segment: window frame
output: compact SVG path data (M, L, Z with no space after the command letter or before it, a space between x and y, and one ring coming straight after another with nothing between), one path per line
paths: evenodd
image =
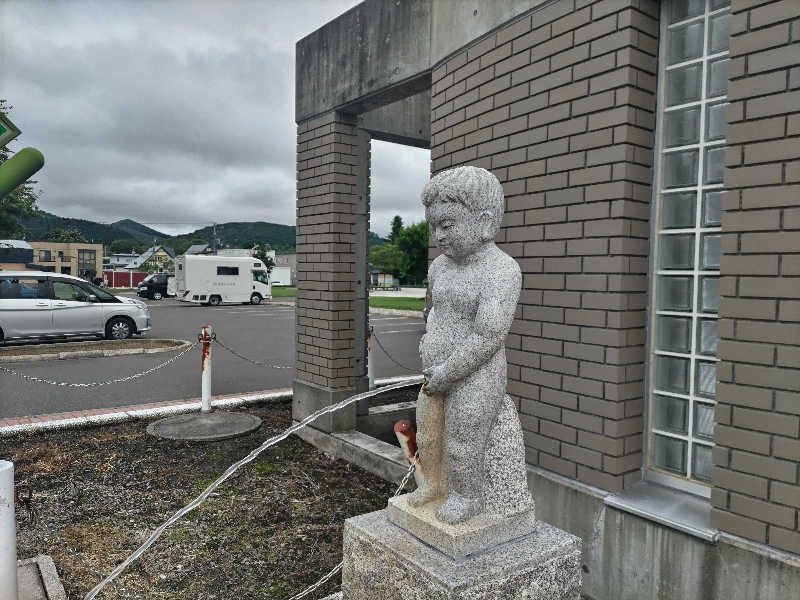
M698 327L703 311L697 311L700 292L698 283L705 272L702 268L700 243L701 237L709 229L721 234L721 227L702 227L703 195L709 186L703 183L704 173L705 151L708 146L726 148L726 138L711 144L706 140L707 110L701 110L698 125L698 142L670 147L671 151L697 147L698 155L696 184L690 188L696 192L695 221L691 228L673 229L677 232L691 232L695 237L693 248L693 265L691 271L693 286L691 294L692 304L690 310L680 312L681 316L691 315L689 364L690 391L687 401L687 433L676 437L688 440L686 453L687 475L671 474L653 467L652 445L654 409L652 404L655 391L656 322L660 312L657 307L657 290L660 235L661 200L663 175L664 107L666 95L666 69L668 62L667 32L669 25L669 11L673 2L668 0L661 3L660 11L656 114L654 137L653 173L650 222L650 251L648 265L648 298L646 324L644 386L645 387L642 479L710 499L712 482L704 483L690 478L692 454L691 447L697 441L693 431L696 364L701 356L696 350ZM731 11L731 4L711 10L711 0L705 0L703 15L703 47L700 58L677 61L673 67L699 62L703 65L700 100L694 102L677 104L672 109L694 105L704 108L715 104L707 98L708 70L707 66L713 59L730 56L729 47L723 52L709 52L711 16ZM673 26L689 22L699 17L692 17L676 22ZM724 191L724 183L720 183L712 189ZM670 270L673 275L683 274L684 270ZM707 360L720 364L716 356ZM675 193L687 188L674 188ZM723 102L728 103L726 90ZM713 449L713 439L707 445ZM713 275L722 277L717 270ZM713 407L719 401L715 397Z
M239 266L231 266L217 265L217 276L239 276L240 274ZM229 269L233 272L221 272L225 269Z

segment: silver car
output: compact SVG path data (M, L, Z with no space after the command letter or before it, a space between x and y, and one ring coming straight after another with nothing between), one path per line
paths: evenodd
M0 271L0 342L33 338L98 335L111 339L124 339L151 329L152 325L151 315L146 304L138 300L116 296L80 278L50 272L30 271Z

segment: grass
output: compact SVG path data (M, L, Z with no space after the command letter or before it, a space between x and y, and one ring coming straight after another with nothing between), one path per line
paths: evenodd
M296 297L296 288L292 287L272 286L272 294L273 298L292 297Z
M369 300L369 306L375 308L383 308L409 310L423 311L425 307L425 302L424 298L417 298L399 297L395 298L391 297L371 297Z
M321 578L342 558L342 523L349 517L383 508L396 486L341 460L333 459L293 436L263 453L212 493L206 502L183 518L101 595L101 599L194 600L283 600ZM97 573L107 574L145 539L150 532L218 477L227 467L265 440L291 424L291 405L287 403L252 406L247 411L264 419L262 429L249 435L216 443L169 441L148 436L145 422L136 421L93 428L18 434L0 439L0 455L14 461L17 481L28 481L33 487L32 513L22 504L16 512L18 556L23 559L45 551L53 557L69 598L82 598L98 581ZM322 597L336 590L337 576L313 597Z
M407 310L423 311L425 307L425 301L423 298L391 297L371 297L369 301L369 306L376 308L383 308ZM296 288L292 287L281 287L273 286L272 291L273 298L296 297Z

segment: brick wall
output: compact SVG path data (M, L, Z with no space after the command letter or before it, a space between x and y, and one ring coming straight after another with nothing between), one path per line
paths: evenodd
M800 1L733 0L731 51L724 208L721 283L718 404L716 414L712 524L718 529L800 554L798 463L800 459L800 65Z
M490 169L504 185L507 204L504 225L498 239L502 248L517 259L525 275L517 316L507 341L510 394L518 401L530 463L611 491L621 491L627 483L638 480L642 459L644 355L652 157L658 41L658 4L647 0L560 0L493 33L434 69L432 96L432 165L434 172L466 163Z
M358 140L355 117L333 112L298 124L297 158L296 301L296 379L329 389L348 389L356 386L355 316L356 208L358 201Z

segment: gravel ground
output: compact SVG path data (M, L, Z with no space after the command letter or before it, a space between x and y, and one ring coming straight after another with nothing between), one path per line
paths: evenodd
M216 490L208 501L176 524L99 597L103 598L190 599L286 599L320 578L341 560L343 521L348 517L383 508L396 486L343 461L334 460L294 437L266 451ZM18 557L51 554L70 599L80 599L148 537L152 530L192 499L229 466L267 438L290 425L290 404L277 404L249 408L265 422L259 431L241 438L218 443L175 442L147 436L144 421L95 428L20 435L0 439L0 455L15 462L17 483L30 482L33 492L30 513L23 502L18 508ZM321 598L338 589L339 576L308 598Z

